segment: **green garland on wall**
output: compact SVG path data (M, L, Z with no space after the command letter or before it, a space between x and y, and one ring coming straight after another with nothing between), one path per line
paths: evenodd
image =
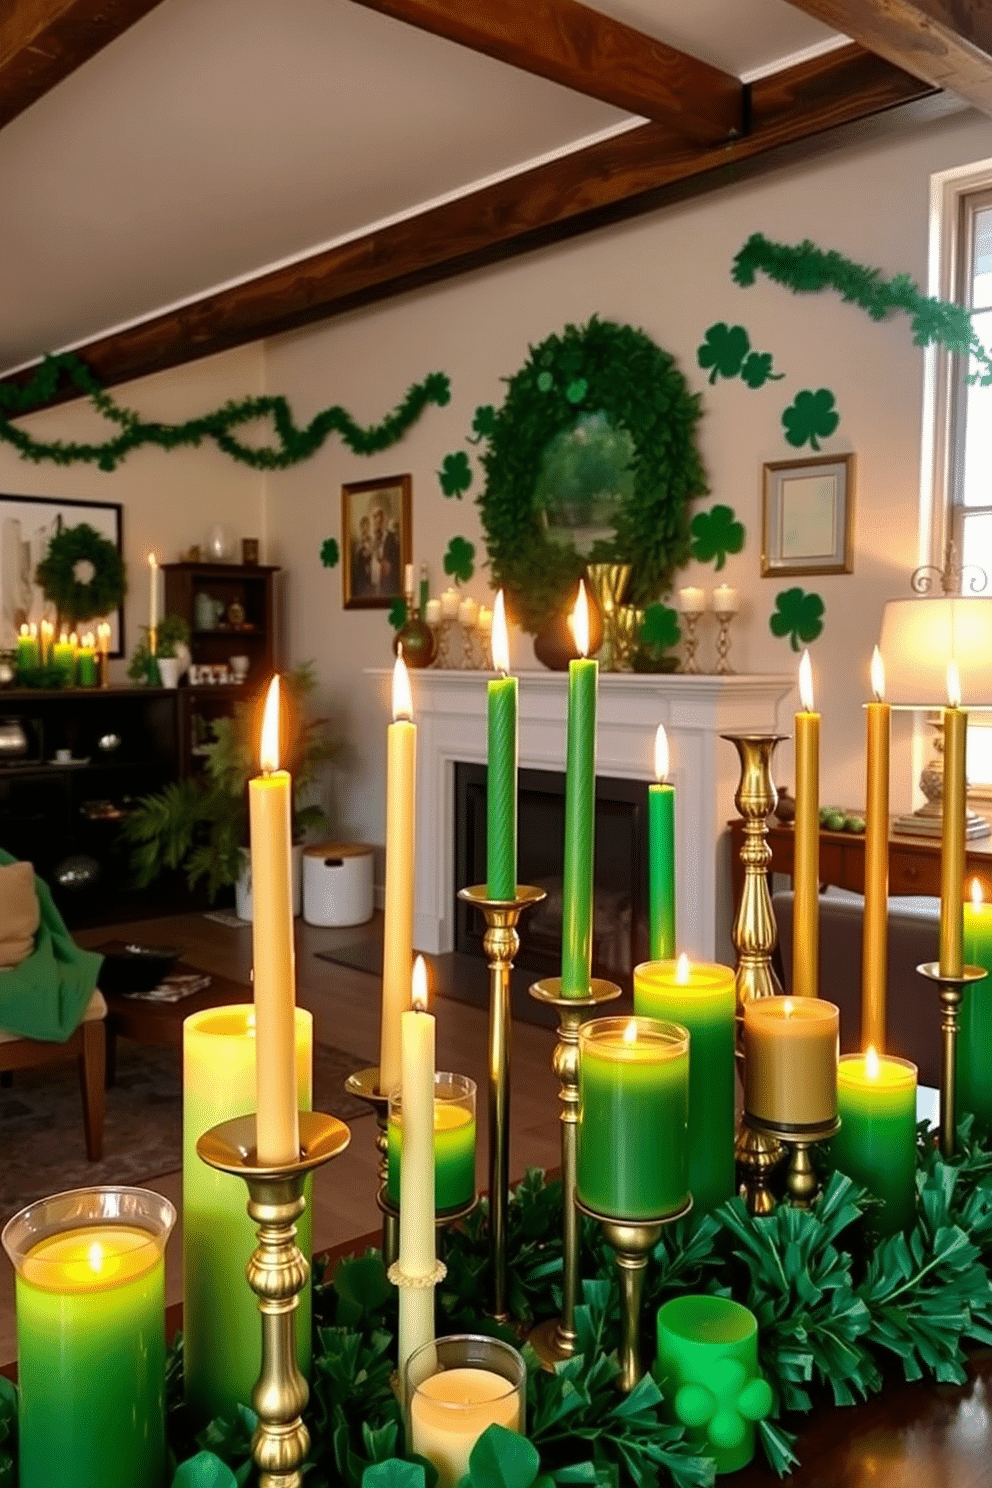
M281 470L313 457L332 433L337 433L353 453L365 456L377 453L398 442L431 403L441 408L450 401L450 381L446 373L434 372L409 388L400 404L377 425L362 426L339 404L322 409L302 428L295 423L287 398L278 394L232 400L211 412L178 424L144 420L135 410L122 406L108 393L81 359L71 353L46 357L24 387L0 386L0 439L13 447L25 459L62 465L89 463L109 473L133 451L148 444L166 450L199 445L209 438L230 458L257 470ZM12 421L53 399L63 377L108 421L118 426L119 433L101 442L37 440ZM235 431L258 420L270 420L275 445L259 446L242 442Z

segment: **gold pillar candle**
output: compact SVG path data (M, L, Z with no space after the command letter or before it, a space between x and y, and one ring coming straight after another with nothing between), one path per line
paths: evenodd
M963 963L963 886L965 867L966 765L967 713L959 707L961 694L957 665L952 659L947 668L948 707L943 711L943 796L939 954L939 969L942 976L956 978L961 975Z
M889 851L889 793L891 708L884 700L884 665L877 645L872 656L871 676L874 701L866 705L867 737L867 764L864 909L862 958L862 1045L883 1052L886 1042L888 855Z
M394 664L392 696L393 721L387 730L387 830L385 878L383 986L382 992L379 1090L385 1097L400 1084L400 1018L410 1004L414 888L413 881L416 781L416 727L412 721L412 701L407 669L401 655Z
M743 1007L744 1068L744 1106L746 1114L761 1123L800 1131L828 1125L836 1119L839 1046L839 1014L837 1006L817 998L772 997L749 1001Z
M818 992L819 927L819 752L820 715L813 710L812 674L808 650L803 653L799 671L799 687L802 710L795 715L795 783L794 896L793 994L798 997L816 997Z

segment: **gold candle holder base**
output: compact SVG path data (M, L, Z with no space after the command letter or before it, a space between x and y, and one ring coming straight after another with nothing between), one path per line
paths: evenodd
M644 1375L640 1349L640 1316L644 1277L649 1255L657 1244L665 1226L685 1217L692 1210L692 1197L679 1211L647 1220L635 1220L605 1215L588 1207L577 1197L576 1204L580 1211L599 1222L608 1245L613 1249L620 1276L621 1298L621 1336L619 1389L627 1395Z
M247 1266L248 1283L257 1296L262 1323L261 1373L251 1395L258 1422L252 1440L252 1456L259 1475L259 1488L303 1488L302 1466L309 1449L309 1435L301 1417L310 1393L296 1362L295 1325L300 1293L308 1280L310 1267L296 1243L296 1222L305 1209L304 1184L307 1174L341 1154L349 1144L351 1132L344 1123L323 1113L299 1113L300 1154L296 1162L283 1168L259 1165L257 1158L255 1116L229 1120L206 1131L197 1142L197 1155L212 1168L243 1178L249 1190L248 1213L258 1227L258 1244Z
M578 1299L579 1277L579 1232L576 1205L576 1144L579 1096L578 1089L578 1036L583 1014L621 995L622 988L607 980L591 979L589 996L569 999L561 995L561 978L546 978L531 985L529 995L541 1004L555 1008L559 1016L558 1042L553 1055L553 1070L560 1080L563 1205L563 1286L562 1317L541 1323L531 1334L529 1340L543 1367L552 1372L556 1363L573 1356L576 1344L575 1309Z
M959 1013L965 987L984 978L987 974L984 968L973 966L964 966L959 977L942 974L939 963L924 963L917 967L917 972L937 985L942 1014L942 1028L939 1125L941 1153L946 1158L954 1157L956 1148L956 1052L959 1027Z
M510 977L519 942L516 926L523 910L544 901L545 891L535 887L518 885L514 900L490 900L486 884L459 889L458 898L483 912L487 926L483 942L490 973L489 1069L489 1172L490 1244L493 1274L492 1308L495 1318L507 1318L506 1256L507 1212L509 1197L509 1159Z
M792 1207L810 1209L819 1193L820 1186L809 1156L810 1148L817 1143L832 1138L840 1130L840 1120L836 1116L830 1121L817 1126L798 1128L789 1125L766 1121L745 1112L745 1121L754 1134L768 1136L789 1148L789 1165L785 1182L786 1194ZM756 1213L768 1213L775 1208L774 1198L765 1187L765 1195L762 1199L762 1208L750 1211Z
M398 1259L399 1239L398 1210L387 1210L379 1200L379 1195L385 1191L388 1173L388 1095L379 1090L379 1067L373 1066L354 1072L346 1079L344 1087L346 1092L368 1103L373 1109L377 1128L376 1147L379 1154L377 1203L383 1216L382 1227L382 1251L384 1264L387 1268Z

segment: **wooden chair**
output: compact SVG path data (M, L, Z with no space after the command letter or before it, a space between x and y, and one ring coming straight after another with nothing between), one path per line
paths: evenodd
M105 1103L104 1089L106 1056L105 1018L107 1010L103 995L98 990L93 993L80 1024L67 1041L59 1043L29 1039L0 1029L0 1073L73 1060L77 1060L83 1109L83 1120L87 1155L90 1161L98 1161L102 1158Z

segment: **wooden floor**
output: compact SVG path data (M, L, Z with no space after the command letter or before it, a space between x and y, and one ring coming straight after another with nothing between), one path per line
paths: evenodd
M370 1064L378 1064L380 981L374 976L316 958L315 951L355 943L374 933L376 921L365 927L332 930L313 928L297 920L297 979L299 1004L314 1013L316 1040L362 1056ZM555 1036L550 1030L519 1022L513 1029L511 1077L511 1175L520 1177L527 1166L556 1166L560 1156L557 1087L550 1065ZM371 1117L355 1122L351 1145L339 1159L317 1174L314 1213L314 1244L318 1250L376 1230L381 1218L374 1202L377 1155L374 1146L375 1125ZM184 958L207 970L244 982L250 999L251 927L227 928L200 916L187 915L77 933L77 942L88 947L115 938L181 946ZM487 1136L487 1013L456 1001L437 999L437 1067L472 1076L479 1087L478 1185L486 1188ZM12 1270L5 1257L0 1268L0 1361L12 1360L16 1352ZM181 1299L181 1221L169 1245L167 1260L167 1300L171 1303ZM177 1172L150 1179L147 1186L162 1193L181 1209L181 1174Z

